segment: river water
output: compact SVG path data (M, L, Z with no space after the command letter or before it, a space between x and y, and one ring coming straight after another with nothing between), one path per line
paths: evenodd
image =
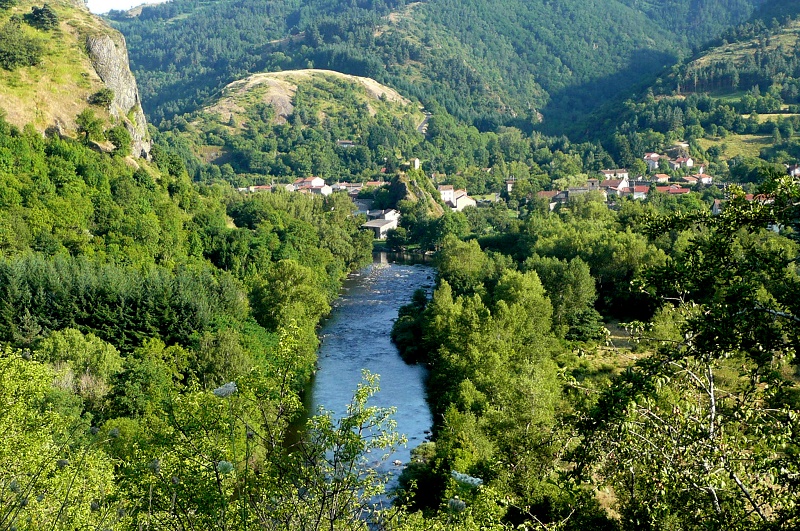
M318 353L318 370L310 385L309 407L312 414L320 407L334 412L334 419L343 416L361 377L362 368L380 376L380 391L370 400L369 405L384 407L396 407L397 430L408 438L407 446L398 448L379 468L396 476L403 470L392 463L396 460L406 463L410 460L410 450L425 440L427 431L431 428L432 418L425 396L426 369L419 365L408 365L401 358L390 338L390 333L400 307L410 302L413 293L421 288L431 291L435 273L432 267L421 264L396 263L384 253L375 254L375 263L350 276L344 283L340 297L335 301L330 317L323 322L319 332L321 343Z

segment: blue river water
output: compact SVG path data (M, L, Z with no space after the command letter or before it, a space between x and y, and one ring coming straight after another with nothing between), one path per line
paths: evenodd
M319 333L321 343L318 353L318 370L311 383L309 406L311 415L320 407L333 412L335 418L343 416L355 390L361 380L362 368L380 376L380 390L370 401L370 405L396 408L397 431L405 435L408 440L407 446L398 448L379 468L397 477L403 468L394 461L406 463L410 460L410 450L424 441L433 423L425 394L426 369L418 365L408 365L401 358L390 338L390 333L400 307L408 303L416 290L422 288L431 291L435 272L432 267L421 264L395 263L384 254L376 254L374 263L349 277L344 283L340 297L335 302L330 317L322 323Z

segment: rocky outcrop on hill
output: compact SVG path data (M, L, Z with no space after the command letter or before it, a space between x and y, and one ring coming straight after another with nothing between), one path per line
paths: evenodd
M106 34L88 36L86 40L86 47L93 67L100 78L107 87L112 90L114 96L109 109L110 114L124 123L132 138L132 156L148 158L150 149L150 141L147 131L147 125L145 116L141 106L136 80L130 70L127 50L124 39L121 35L115 35L116 39Z

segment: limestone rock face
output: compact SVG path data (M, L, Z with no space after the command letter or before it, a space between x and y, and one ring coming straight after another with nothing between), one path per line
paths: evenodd
M130 69L127 50L124 39L121 35L115 35L119 40L112 39L108 34L87 36L86 46L90 60L96 72L105 85L113 91L114 96L109 110L111 115L119 119L126 127L132 138L132 153L133 157L149 158L150 147L151 143L147 130L146 118L142 109L135 79Z

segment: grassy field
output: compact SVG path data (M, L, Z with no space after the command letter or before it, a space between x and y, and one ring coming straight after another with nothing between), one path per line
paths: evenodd
M780 117L787 118L791 117L798 116L798 114L783 113L778 113L774 114L756 114L757 120L758 118L759 123L763 123L767 121L777 121Z
M728 60L736 64L742 64L747 56L753 56L759 44L754 41L745 41L727 44L716 48L693 63L699 66L705 66L715 62ZM780 32L770 38L766 47L768 49L773 50L783 46L790 49L797 45L800 38L800 21L794 21L787 26L780 30Z
M713 146L720 146L722 151L722 158L729 159L739 155L747 157L757 157L761 149L772 145L772 136L750 135L731 135L725 138L713 139L704 138L697 141L704 151Z

